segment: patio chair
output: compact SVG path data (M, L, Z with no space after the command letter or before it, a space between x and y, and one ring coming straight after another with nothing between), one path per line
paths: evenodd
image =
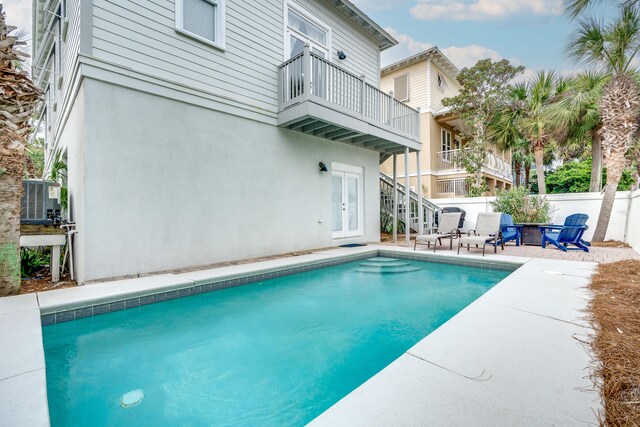
M522 231L522 226L515 224L511 215L506 213L502 213L501 216L500 227L501 235L499 243L503 244L513 240L515 240L516 246L520 246Z
M583 234L588 228L586 222L589 218L587 214L578 213L567 217L563 225L557 225L539 226L542 236L542 249L546 248L546 243L551 243L563 252L570 250L582 250L589 253L590 243L582 239ZM574 249L567 246L572 245L576 246Z
M494 247L494 253L497 253L497 245L500 240L500 223L501 213L480 213L479 212L475 230L469 230L468 235L466 236L461 236L458 248L458 255L460 250L460 247L466 244L469 251L469 245L474 244L478 247L481 243L483 246L483 257L485 254L485 250L486 244L492 242ZM502 243L502 249L504 249L504 244Z
M416 236L414 247L414 252L418 243L423 244L427 244L428 248L430 248L430 244L434 243L434 253L436 250L436 242L439 242L442 247L442 238L450 238L450 249L452 249L452 243L454 236L458 237L460 232L458 227L460 218L462 214L461 212L453 212L451 213L442 213L437 228L431 228L426 231L435 231L429 234L421 235Z

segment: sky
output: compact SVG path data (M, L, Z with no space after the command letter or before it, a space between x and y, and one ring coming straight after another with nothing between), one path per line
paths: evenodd
M553 70L565 74L584 68L566 58L564 51L567 38L576 24L562 14L563 0L351 0L356 5L399 41L399 45L384 51L381 60L384 66L437 45L459 69L473 66L479 59L490 58L494 60L506 58L514 64L527 66L526 76L541 70ZM0 0L4 5L8 23L29 31L31 27L31 0ZM597 16L611 16L616 2L608 1L592 12Z

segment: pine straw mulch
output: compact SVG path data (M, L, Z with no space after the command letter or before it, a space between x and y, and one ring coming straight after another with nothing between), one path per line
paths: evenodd
M596 384L600 389L604 405L604 413L600 422L607 426L640 426L640 260L626 260L608 264L601 264L596 275L592 279L591 290L595 293L590 305L590 315L596 335L592 344L596 359L594 363L594 372Z
M607 240L609 241L599 242L591 242L591 246L597 247L612 248L631 248L629 247L631 246L624 242L620 241L612 240Z

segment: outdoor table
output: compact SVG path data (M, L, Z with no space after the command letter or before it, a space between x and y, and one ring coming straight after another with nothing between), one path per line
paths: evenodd
M521 234L521 243L524 245L542 246L542 235L539 228L541 226L546 226L552 224L547 222L548 223L520 223L514 224L520 228Z

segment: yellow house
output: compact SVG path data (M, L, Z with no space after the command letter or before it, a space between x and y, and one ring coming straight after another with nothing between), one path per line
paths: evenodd
M460 135L460 130L464 124L441 104L444 98L456 96L460 88L457 78L459 71L438 48L434 47L423 52L407 58L381 69L381 88L384 93L393 92L394 97L420 111L420 140L422 144L419 163L415 153L411 153L408 160L409 186L416 191L417 184L417 168L420 163L423 193L423 197L432 198L458 197L467 195L467 178L471 176L454 161L458 152L464 148L465 142ZM513 183L511 163L511 153L492 149L487 156L482 172L487 181L489 192L485 195L494 195L497 189L510 189ZM398 181L404 184L405 178L405 164L404 155L398 155L396 160ZM389 157L381 164L381 171L389 176L393 174L393 158Z

